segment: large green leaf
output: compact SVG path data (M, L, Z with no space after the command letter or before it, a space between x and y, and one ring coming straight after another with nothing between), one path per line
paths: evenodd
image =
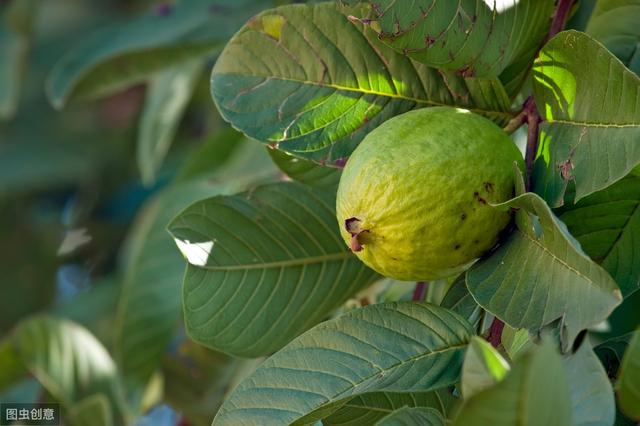
M373 424L395 411L405 407L427 407L435 409L444 416L447 411L448 402L453 399L448 390L444 389L439 391L423 392L379 392L365 393L350 400L343 405L335 412L322 420L324 426L353 426Z
M449 105L469 108L504 124L511 117L507 112L510 102L502 84L496 79L464 78L453 72L436 70L415 62L383 45L372 30L351 22L339 12L333 2L313 5L290 5L264 12L253 19L228 43L213 69L211 87L213 97L223 117L247 135L299 156L327 162L343 161L368 132L393 116L415 108L438 105Z
M567 226L572 235L577 238L585 252L604 267L612 276L620 286L623 296L627 296L640 288L640 177L630 176L619 181L607 188L582 199L574 205L568 205L561 210L560 218Z
M625 352L621 366L618 380L616 384L616 388L618 395L618 402L623 412L628 416L634 420L640 420L640 328L634 332L626 352Z
M371 283L376 275L362 264L348 249L340 236L335 215L335 188L314 189L297 183L278 183L257 188L236 196L216 197L195 203L181 213L169 226L178 246L189 263L184 279L183 296L186 327L191 337L202 344L223 352L241 356L253 357L271 354L282 347L294 337L316 324L367 284Z
M394 302L374 305L351 311L335 319L322 323L293 341L266 361L236 388L223 405L213 421L213 425L256 425L307 424L326 417L352 398L363 393L379 391L403 392L426 391L453 384L459 377L463 353L472 332L470 325L456 314L443 308L424 303L406 302Z
M0 62L0 118L10 118L16 111L21 86L28 55L33 24L36 13L37 0L21 0L0 8L0 58L3 58Z
M560 319L565 328L563 335L565 348L569 346L580 330L593 326L607 318L622 299L619 288L605 270L591 260L581 249L579 245L540 197L532 193L525 193L497 207L520 209L517 214L519 227L491 256L475 264L467 274L467 286L478 303L484 308L514 328L526 328L535 333L548 324Z
M12 337L15 349L27 369L36 377L52 396L70 410L78 403L91 396L104 395L108 402L110 412L121 422L126 412L117 376L116 367L106 349L83 327L70 321L46 316L40 316L25 320L18 325Z
M573 426L582 426L613 425L615 420L615 401L612 386L603 367L588 341L584 341L577 352L565 358L564 363L571 394Z
M534 189L554 207L561 205L569 182L575 183L576 201L592 193L605 188L627 175L640 161L640 146L637 142L640 137L640 78L628 69L602 45L586 34L574 31L566 31L557 35L542 49L534 65L534 81L533 85L536 103L543 119L540 125L540 139L534 172Z
M49 75L47 90L50 99L54 106L61 108L71 99L101 96L140 81L151 73L176 64L180 64L194 57L214 52L233 34L247 18L270 3L265 0L180 0L174 5L160 5L154 11L129 21L109 26L96 31L61 58Z
M75 426L85 426L89 425L94 426L113 426L113 414L109 405L109 401L104 394L94 394L75 404L70 410L71 424Z
M633 333L628 333L621 336L617 336L606 340L597 345L594 349L594 351L605 368L608 377L613 378L617 376L618 370L623 358L623 355L627 348L632 337Z
M436 410L432 408L416 407L404 407L386 416L379 421L375 423L375 426L445 426L445 421L441 414Z
M498 384L480 392L464 402L453 424L457 426L473 425L478 426L510 426L514 425L529 426L564 426L571 425L570 393L561 357L555 351L549 342L519 357L510 373Z
M429 66L456 71L460 74L482 76L497 76L511 64L526 54L529 60L533 59L533 50L539 47L547 33L554 4L554 0L510 0L495 2L480 0L455 1L433 0L426 2L417 2L410 0L379 0L370 2L374 26L382 41L412 58Z
M463 396L466 399L483 390L490 387L503 379L510 369L509 365L495 348L481 337L474 336L465 355L462 371L462 380L461 387Z
M469 321L476 329L483 320L484 312L467 289L465 281L465 274L461 274L450 287L442 299L440 305L453 311L459 314Z
M586 29L587 33L601 42L610 51L615 55L629 68L637 74L640 74L640 28L637 24L640 19L640 0L601 0L597 3L591 19Z
M146 90L146 99L140 122L137 146L137 160L142 179L145 184L149 185L155 182L156 173L160 167L168 151L182 117L202 70L203 65L202 60L196 59L164 70L151 78Z

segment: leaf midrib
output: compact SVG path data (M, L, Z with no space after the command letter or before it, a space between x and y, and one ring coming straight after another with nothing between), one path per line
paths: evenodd
M329 262L339 260L348 260L352 257L352 253L347 251L342 252L322 254L322 255L306 257L277 261L235 265L221 266L222 265L212 266L206 265L202 266L189 263L192 266L201 269L212 271L227 271L263 269L277 268L308 265L311 264Z
M576 121L569 121L565 119L548 119L544 122L551 124L558 124L570 126L582 127L605 128L636 128L640 130L640 123L624 123L620 124L614 123L596 123Z
M252 77L264 78L265 81L272 80L277 80L334 89L340 91L385 97L395 99L414 102L419 104L435 106L440 106L461 107L477 113L492 114L501 116L505 118L510 118L514 116L514 113L507 111L489 110L469 107L464 105L458 105L454 103L449 104L398 94L388 93L367 89L348 87L331 83L318 82L306 80L302 80L278 76L267 75L230 73L221 73L217 75L231 76L241 78L249 76Z

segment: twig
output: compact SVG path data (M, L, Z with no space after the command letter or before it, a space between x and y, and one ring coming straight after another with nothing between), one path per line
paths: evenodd
M553 37L563 29L565 25L569 15L573 2L573 0L559 0L547 37L547 41Z
M427 286L426 282L417 282L413 293L412 300L415 301L420 301L424 300L426 294Z
M525 157L527 177L526 182L526 188L528 192L531 185L531 177L536 156L539 136L538 127L541 119L534 101L532 97L529 97L524 105L523 111L525 111L526 119L528 125L527 142Z
M496 349L501 343L501 338L505 323L496 317L495 316L490 328L489 333L487 337L487 341Z

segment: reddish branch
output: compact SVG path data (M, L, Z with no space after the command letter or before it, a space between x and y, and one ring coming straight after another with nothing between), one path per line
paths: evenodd
M426 294L427 286L426 282L417 282L414 290L412 300L415 301L420 301L424 300Z
M538 146L539 133L538 128L541 119L533 98L529 97L524 103L522 111L508 124L507 129L512 131L526 122L528 126L527 144L525 158L527 173L526 189L530 191L531 180L531 176ZM559 0L552 21L546 40L548 41L563 29L566 23L573 4L573 0ZM501 338L504 327L504 323L496 317L491 324L487 339L494 347L498 347L501 343Z

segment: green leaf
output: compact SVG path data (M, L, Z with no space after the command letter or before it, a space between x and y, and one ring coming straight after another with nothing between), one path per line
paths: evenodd
M191 97L196 83L201 73L203 65L202 60L192 60L164 70L151 78L146 90L146 101L141 115L137 146L137 160L143 183L147 185L153 184L157 173L168 151L184 112Z
M176 179L179 182L191 179L209 176L217 172L219 167L223 166L233 155L235 150L253 143L247 140L242 134L229 127L223 127L223 128L208 136L201 141L196 145L190 147L185 158L178 171ZM257 150L249 148L252 153Z
M623 355L627 348L632 337L633 333L628 333L621 336L617 336L606 340L597 345L594 350L604 367L607 373L607 377L614 378L618 375L617 374L620 365L622 361Z
M626 66L637 74L640 74L640 27L636 24L640 19L640 0L601 0L597 3L591 19L586 29L587 33L601 42L604 46L621 60Z
M552 0L530 0L491 2L481 0L458 2L435 0L422 4L412 1L379 0L370 2L373 22L372 27L378 31L380 39L388 45L414 59L429 66L456 71L465 75L486 76L497 76L511 64L525 54L532 60L532 50L539 47L547 33L554 4Z
M540 125L540 139L534 173L534 190L546 199L553 208L561 205L569 182L575 183L576 201L607 187L629 174L634 167L640 163L640 144L636 143L640 135L640 78L628 69L602 45L586 34L574 31L566 31L557 35L542 49L534 65L534 79L533 86L536 104L544 121Z
M73 425L82 426L90 425L95 426L110 426L114 424L108 398L103 394L94 394L81 401L72 407L70 411L71 422Z
M564 326L563 339L564 348L568 347L580 331L603 321L622 300L619 288L607 272L595 263L580 249L579 245L540 197L532 193L525 193L497 207L519 209L517 221L520 227L489 257L478 262L467 272L467 286L478 303L484 308L514 328L526 328L535 333L547 325L561 318Z
M470 325L459 316L443 308L424 303L406 302L375 304L351 311L335 319L322 323L296 339L266 361L251 375L238 386L225 402L214 419L213 425L259 425L308 424L325 417L338 409L353 397L364 393L380 391L403 392L428 391L452 384L458 380L464 350L472 333Z
M30 47L32 29L38 3L33 0L22 0L3 6L0 10L0 58L3 58L0 62L0 118L10 118L15 114L20 94L20 89L25 70Z
M23 363L55 399L59 401L69 410L89 396L104 395L108 400L109 410L121 422L126 409L123 400L115 366L109 354L99 341L81 326L70 321L46 316L27 318L14 329L13 344Z
M447 389L428 392L409 392L405 393L395 392L379 392L365 393L350 400L329 416L321 420L324 426L355 426L375 423L392 413L404 407L427 407L432 408L443 415L446 413L447 403L453 398Z
M436 410L432 408L414 407L404 407L386 416L375 424L375 426L445 426L445 421L441 414Z
M503 379L510 369L509 365L495 348L482 338L475 336L471 340L469 347L465 355L462 371L462 382L461 387L464 398L467 399L481 391L492 386Z
M375 273L366 267L348 250L339 233L335 213L335 188L315 189L296 183L278 183L254 189L239 195L212 198L195 203L179 214L168 227L189 264L184 278L183 297L186 327L191 338L204 345L223 352L239 356L253 357L271 354L282 347L294 337L316 324L358 291L373 281Z
M514 360L521 352L530 349L534 344L527 329L515 329L505 324L501 337L502 345L510 360Z
M193 58L214 53L250 16L268 5L269 1L245 0L181 0L164 11L156 10L132 20L103 28L90 35L60 59L50 74L47 83L47 92L51 102L57 108L61 108L70 100L102 96L141 81L153 72L187 61Z
M616 408L612 386L603 367L588 341L584 341L577 352L565 358L564 363L571 394L573 425L579 426L614 425Z
M460 274L456 279L442 299L440 305L457 313L467 320L476 328L479 326L482 321L484 312L467 289L465 281L465 274Z
M0 364L2 367L0 370L0 391L3 391L19 382L27 376L27 371L22 363L18 353L13 346L13 343L10 337L4 337L0 342Z
M312 5L290 5L263 12L248 23L228 43L213 69L211 88L213 97L223 117L235 127L251 137L298 156L329 163L343 162L367 133L389 118L415 108L438 105L447 105L463 107L485 115L502 124L509 120L509 98L498 79L464 78L452 72L436 70L415 62L383 45L372 30L351 22L339 12L333 2Z
M478 426L510 426L514 425L531 426L564 426L572 424L571 419L570 393L561 357L556 352L551 343L547 342L517 359L512 369L502 381L490 388L483 390L464 402L452 425L459 426L473 425Z
M640 420L640 329L637 329L630 340L629 345L624 355L616 387L619 405L624 414L636 421Z
M289 177L294 180L307 185L316 186L337 186L341 175L341 170L333 167L324 167L304 158L299 158L280 150L274 149L269 149L268 152L275 164Z
M124 277L115 325L115 356L122 373L126 380L127 391L134 393L141 391L155 370L159 368L162 356L173 335L180 318L180 285L184 272L184 262L166 231L165 227L178 212L195 201L216 194L233 192L238 189L232 185L224 186L201 181L196 181L170 187L147 204L140 212L127 239L127 250L125 260L122 266Z
M582 199L574 205L568 205L560 211L560 218L567 226L572 235L576 237L587 254L606 269L616 281L620 287L625 298L640 288L640 177L630 176L621 180L604 190L600 191Z

